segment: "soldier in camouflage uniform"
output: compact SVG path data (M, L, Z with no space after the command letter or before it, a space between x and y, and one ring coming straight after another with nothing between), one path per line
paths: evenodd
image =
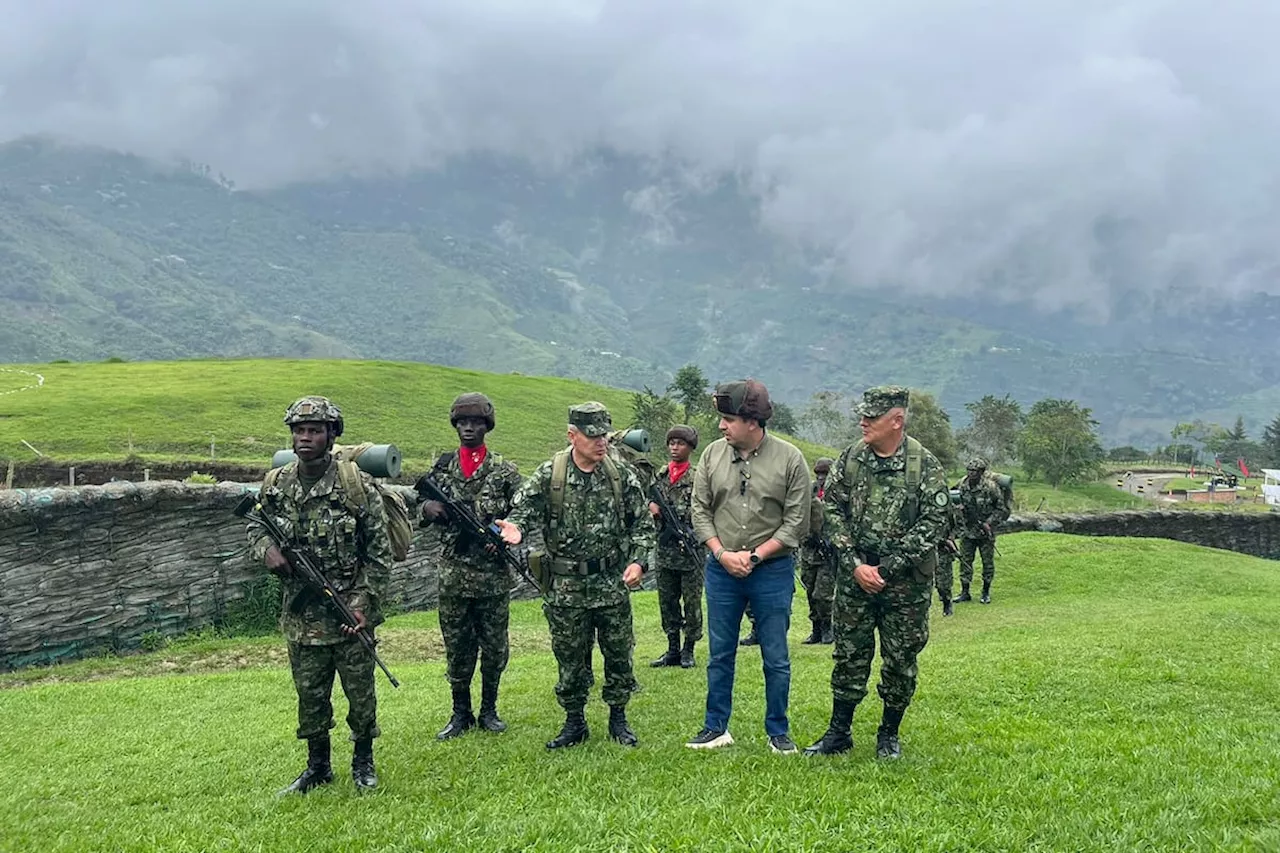
M994 475L987 473L987 461L979 456L968 461L966 477L959 486L960 502L963 520L959 533L960 537L959 547L961 592L955 601L960 602L971 601L970 586L973 577L975 552L980 552L983 566L981 603L990 604L990 590L995 572L994 554L996 537L995 528L1009 517L1011 509Z
M689 669L695 665L694 648L703 633L702 596L705 554L699 546L692 554L683 549L671 532L664 529L659 532L657 552L658 595L662 626L669 643L667 652L650 664L654 667L680 666ZM667 444L671 462L658 472L656 487L685 526L692 532L691 503L694 476L689 459L699 440L697 429L687 425L675 425L667 433ZM657 503L651 502L648 508L661 527L661 511ZM682 628L684 633L683 647L680 640Z
M834 613L835 641L832 681L833 707L829 728L822 738L805 751L807 755L832 755L852 749L851 723L854 710L865 695L879 632L882 666L878 691L885 705L877 737L877 758L895 759L902 755L897 731L917 684L917 657L928 641L928 618L936 555L951 499L942 467L931 453L904 433L909 391L897 385L868 388L858 409L864 439L844 450L828 478L824 501L832 538L840 554Z
M447 677L452 688L452 717L436 737L441 740L458 737L478 723L472 709L470 684L479 658L482 682L479 726L497 734L507 729L496 710L500 679L508 661L509 598L516 579L503 556L451 523L444 504L429 500L422 505L423 524L430 524L441 550L438 615L447 658ZM459 435L460 449L441 456L431 470L433 480L452 499L467 507L484 523L507 516L521 481L516 465L486 447L486 438L496 425L494 404L482 393L466 393L453 400L449 420Z
M640 584L656 534L641 485L633 468L608 459L607 436L612 425L608 411L602 404L592 401L569 409L568 439L571 446L539 466L517 491L509 518L498 521L505 542L518 546L528 530L550 576L543 605L559 670L555 693L567 716L561 732L545 745L551 750L583 743L590 735L583 711L594 679L590 664L592 644L597 636L604 663L603 699L610 707L609 729L611 740L633 747L638 742L626 719L625 709L635 685L633 662L634 630L628 589Z
M952 594L953 589L955 556L959 550L953 537L960 528L961 521L959 504L953 502L949 508L946 524L941 539L938 544L938 566L935 578L935 587L943 607L943 616L950 616L954 613Z
M352 772L358 791L373 789L377 783L373 754L373 739L378 736L373 658L354 636L365 625L371 630L384 620L379 605L389 579L392 558L383 503L369 475L358 472L365 493L360 503L345 494L331 448L345 426L340 409L325 397L300 398L287 409L284 422L290 427L296 460L287 464L276 477L265 482L259 494L262 512L275 518L296 548L310 550L323 572L356 614L359 626L344 625L320 595L296 578L286 558L259 525L251 523L247 531L253 558L281 577L283 594L281 628L286 637L293 678L298 698L298 738L308 742L308 762L305 770L281 793L303 793L332 781L329 731L335 726L331 698L335 673L340 679L349 707L347 719L354 745Z
M803 640L802 644L832 644L834 639L831 613L834 595L834 566L824 548L824 515L822 502L825 492L825 482L834 460L822 456L816 461L813 468L815 477L812 488L809 531L800 552L801 582L806 592L812 629L810 635Z

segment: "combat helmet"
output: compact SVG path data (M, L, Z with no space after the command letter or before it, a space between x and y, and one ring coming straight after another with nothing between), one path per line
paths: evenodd
M344 421L340 408L326 397L311 395L299 399L289 406L285 414L284 421L285 425L290 426L300 423L313 422L321 422L333 424L333 433L335 437L340 437L344 430Z
M459 395L453 402L450 411L450 422L452 426L456 427L459 420L465 417L474 417L483 419L487 426L488 431L493 431L496 425L495 408L492 402L486 395L476 392L470 392Z

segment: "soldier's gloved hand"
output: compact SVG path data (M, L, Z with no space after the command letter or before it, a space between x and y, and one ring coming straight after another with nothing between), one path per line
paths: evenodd
M425 520L435 522L444 520L446 516L446 509L444 504L439 501L430 500L422 503L421 508L422 515Z
M341 632L348 636L352 636L366 629L368 624L362 610L352 610L356 620L357 625L353 626L344 623L340 626Z
M292 576L292 568L289 563L280 550L276 545L273 544L268 547L264 557L264 562L269 571L278 576L284 578Z

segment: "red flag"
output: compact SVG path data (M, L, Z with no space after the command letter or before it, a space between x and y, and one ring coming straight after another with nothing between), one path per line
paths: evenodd
M1249 470L1243 458L1239 458L1237 462L1239 468L1244 477L1248 478L1250 475Z
M1196 477L1195 476L1195 467L1194 462L1191 466L1188 477L1192 478Z

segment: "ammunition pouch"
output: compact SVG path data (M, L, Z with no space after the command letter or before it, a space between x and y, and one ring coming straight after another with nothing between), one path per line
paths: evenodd
M605 557L578 561L574 561L556 558L550 560L552 574L564 576L588 576L614 570L620 575L623 569L621 552L615 551Z

